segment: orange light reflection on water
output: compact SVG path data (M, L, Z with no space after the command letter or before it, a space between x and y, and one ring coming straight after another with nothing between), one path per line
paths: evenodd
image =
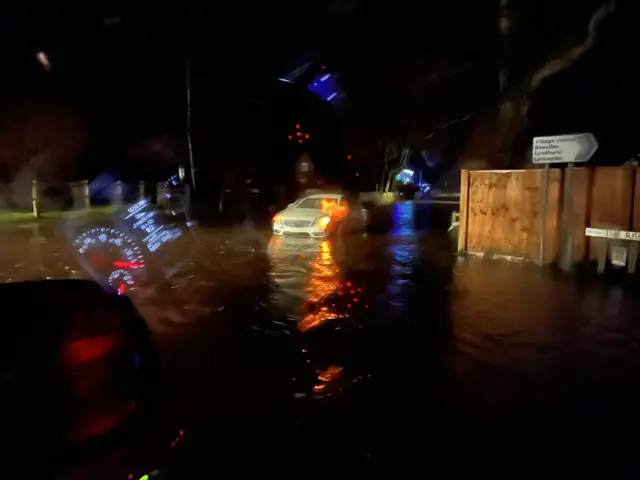
M340 284L338 276L340 270L335 261L333 253L333 246L330 241L326 240L318 244L319 251L315 258L310 262L312 266L312 271L309 283L306 289L306 295L309 304L314 306L332 294L339 288ZM299 330L303 332L319 325L329 320L332 320L340 317L332 306L324 305L323 306L308 314L298 323Z
M307 297L308 301L312 303L318 302L334 292L339 286L339 281L337 277L340 270L334 259L333 251L333 247L330 241L325 240L319 244L319 251L315 258L311 261L312 270L309 283L306 289Z

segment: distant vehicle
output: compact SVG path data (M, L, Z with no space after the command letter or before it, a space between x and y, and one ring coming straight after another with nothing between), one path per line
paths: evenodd
M342 194L319 193L307 196L291 204L273 217L273 234L278 235L291 235L315 238L324 238L330 235L346 217L349 210L347 202Z

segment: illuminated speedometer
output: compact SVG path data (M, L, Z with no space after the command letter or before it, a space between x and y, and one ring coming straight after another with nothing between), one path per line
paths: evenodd
M118 294L124 295L129 286L135 285L135 281L131 272L123 269L118 269L111 273L108 279L108 283L117 290Z
M132 271L145 267L145 261L141 248L132 238L119 230L107 227L96 227L86 231L76 238L74 245L80 254L85 258L87 265L93 274L101 281L107 281L116 270Z

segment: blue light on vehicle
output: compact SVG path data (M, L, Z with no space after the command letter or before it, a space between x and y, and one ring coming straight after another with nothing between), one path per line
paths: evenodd
M397 182L404 183L409 183L413 181L413 179L414 171L409 169L403 169L395 178Z
M316 76L313 82L308 85L308 90L329 102L334 104L338 104L343 95L339 87L336 83L336 75L328 73Z

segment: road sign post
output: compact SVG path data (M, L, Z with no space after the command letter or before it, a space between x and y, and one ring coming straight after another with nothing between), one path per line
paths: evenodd
M561 223L561 249L560 266L562 270L569 271L572 266L572 230L573 226L572 217L573 208L571 183L574 163L588 161L598 148L598 144L594 136L589 133L539 137L533 138L532 159L533 164L546 165L542 176L541 195L541 221L539 262L542 264L544 260L545 238L547 207L549 167L552 164L566 164Z
M543 266L544 262L546 220L548 205L548 182L550 169L549 164L546 164L542 173L541 186L541 198L540 221L540 234L539 257L539 264Z

